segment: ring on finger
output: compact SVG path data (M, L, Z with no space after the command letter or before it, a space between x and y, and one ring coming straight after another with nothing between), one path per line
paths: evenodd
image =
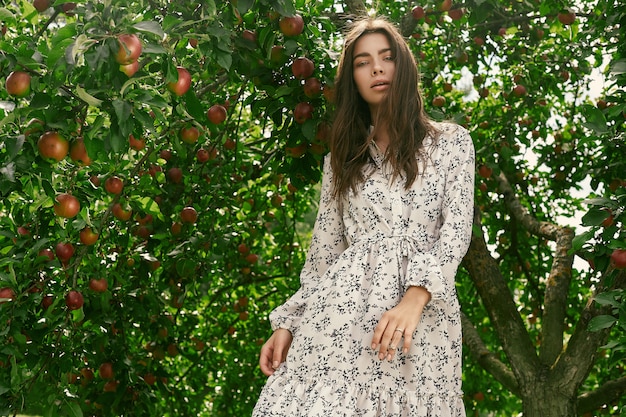
M388 350L392 350L392 351L396 349L395 345L390 345L388 348Z
M404 331L404 329L398 328L393 331L395 332L399 332L403 333Z

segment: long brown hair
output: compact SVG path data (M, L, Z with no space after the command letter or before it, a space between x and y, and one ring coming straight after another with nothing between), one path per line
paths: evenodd
M409 188L417 177L419 169L417 157L423 154L422 144L426 135L434 133L434 126L425 112L419 88L419 75L416 61L407 44L395 26L385 19L379 17L360 20L354 23L346 36L335 79L336 109L330 135L331 166L333 170L334 196L338 198L344 197L349 190L356 191L358 185L365 180L363 168L370 162L369 147L377 133L377 128L382 125L386 127L390 140L385 158L391 165L394 179L404 173L406 180L405 187ZM395 64L395 74L385 99L379 106L375 120L373 120L368 105L360 96L353 75L353 53L356 41L362 36L371 33L381 33L387 37Z

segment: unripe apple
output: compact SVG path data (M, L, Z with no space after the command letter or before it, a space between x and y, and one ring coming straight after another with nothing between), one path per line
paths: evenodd
M45 159L51 162L60 161L66 157L69 151L69 143L56 132L50 131L43 134L39 139L37 144L40 155Z
M279 22L279 28L282 33L287 36L291 37L300 35L303 31L304 27L304 22L302 17L298 14L292 17L286 16L282 17Z
M79 213L80 209L80 204L77 198L67 193L59 194L55 199L54 204L54 211L56 215L62 217L66 218L70 218L74 217Z
M142 46L141 42L137 36L133 34L123 34L118 37L118 50L115 59L118 63L122 65L126 65L131 64L138 59L142 51Z
M15 71L10 73L6 80L5 86L8 94L17 97L23 97L27 96L30 92L30 88L31 76L27 73L23 71Z
M84 301L83 297L81 293L75 290L72 290L67 294L65 299L67 307L71 310L75 310L79 309L83 306L84 302Z
M178 96L184 95L189 89L191 85L191 76L188 70L184 68L179 66L177 67L178 77L176 82L169 82L167 85L168 90Z

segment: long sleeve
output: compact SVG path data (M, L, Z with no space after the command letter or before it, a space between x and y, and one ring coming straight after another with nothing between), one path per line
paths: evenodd
M326 155L324 162L322 183L319 207L310 245L304 266L300 274L300 288L283 304L270 313L270 321L273 330L284 328L293 332L298 326L301 314L306 307L307 301L315 291L317 284L328 268L332 265L347 246L342 218L337 202L332 196L332 170L330 164L330 155Z
M450 295L454 293L454 281L458 267L469 247L473 223L475 162L474 147L468 131L460 126L454 131L450 132L450 137L445 139L441 145L446 155L445 159L446 163L441 172L446 172L445 185L440 217L441 221L438 238L427 252L416 252L409 262L406 275L405 288L412 286L424 286L432 295L431 301L443 300L448 303Z

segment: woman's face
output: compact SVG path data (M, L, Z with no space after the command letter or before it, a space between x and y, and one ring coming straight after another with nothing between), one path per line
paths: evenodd
M364 101L368 103L373 118L380 103L381 103L388 91L393 80L395 69L395 64L389 42L386 36L381 33L370 33L362 36L356 41L353 52L353 77L359 92Z

